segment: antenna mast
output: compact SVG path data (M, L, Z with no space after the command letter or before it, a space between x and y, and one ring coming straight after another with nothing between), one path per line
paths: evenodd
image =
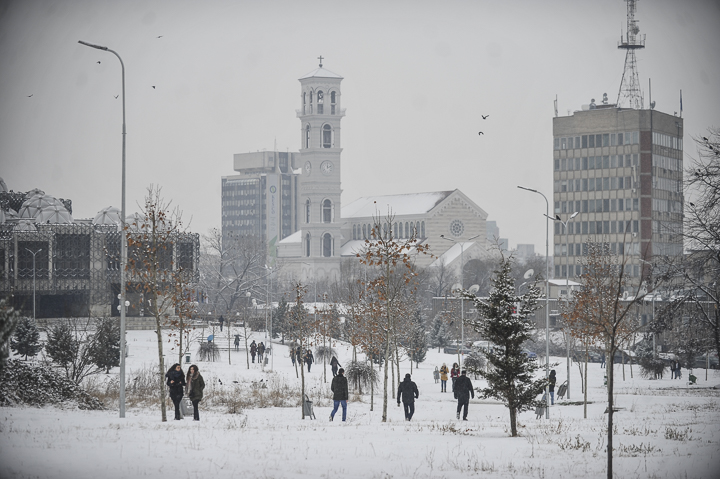
M627 106L634 109L643 109L643 97L640 87L635 50L645 48L645 34L640 39L638 23L635 19L636 5L638 0L625 0L627 4L627 30L625 36L622 36L617 48L626 50L625 64L617 101L618 108L627 101Z

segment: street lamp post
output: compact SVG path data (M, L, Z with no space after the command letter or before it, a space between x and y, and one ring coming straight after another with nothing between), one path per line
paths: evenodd
M566 310L569 309L569 299L570 295L569 284L569 277L570 273L569 262L569 223L580 213L576 211L577 212L572 213L566 222L562 222L560 216L556 215L554 219L562 224L565 230L566 236L566 303ZM569 331L567 331L566 336L567 356L566 354L567 377L567 398L570 399L570 348Z
M653 359L657 359L656 344L656 337L654 329L652 332L653 350ZM655 306L654 308L655 298L656 294L653 291L651 300L652 308L652 315L651 322L654 323L655 315ZM639 261L646 264L650 267L652 272L653 263L647 261L642 259L643 258L638 258Z
M459 360L461 366L464 362L464 349L465 345L464 340L464 298L460 295L461 303L461 346L459 350ZM461 268L461 290L464 290L464 256L463 258L464 251L464 242L459 242L454 239L445 237L445 235L441 233L440 237L444 239L460 245L461 249L460 270ZM467 239L466 242L477 238L481 235L476 235L472 237Z
M267 293L267 304L270 308L270 336L269 340L270 352L269 350L270 358L270 369L272 372L273 368L274 355L273 352L273 329L272 306L272 298L271 293L273 284L272 281L272 276L273 268L266 265L265 267L269 272L269 280L270 286Z
M315 263L311 264L306 262L303 262L304 265L312 266L313 270L314 290L314 320L315 328L317 328L317 310L318 306L317 305L317 280L315 268ZM324 360L324 382L326 382L326 375L325 358L326 354L323 354Z
M27 248L25 248L29 253L33 255L33 321L37 320L36 319L36 254L40 253L42 250L41 248L34 252Z
M124 64L118 53L106 47L89 43L83 41L79 41L80 44L96 49L106 51L115 55L120 62L121 66L122 88L122 110L123 114L122 127L122 190L121 213L121 250L120 293L121 297L120 302L120 312L121 316L120 325L120 368L119 401L119 418L125 418L125 380L126 328L125 288L126 276L127 248L125 235L126 197L126 121L125 98L125 73Z
M549 203L547 197L542 193L537 190L524 187L517 185L518 188L538 194L542 196L546 203L546 270L545 281L546 285L545 289L546 303L546 366L546 381L549 377L549 217ZM550 404L549 389L548 385L546 384L545 392L546 402L546 419L549 419L549 408Z

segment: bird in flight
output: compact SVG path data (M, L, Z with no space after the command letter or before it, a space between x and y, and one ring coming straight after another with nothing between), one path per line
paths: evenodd
M120 95L115 95L114 97L116 100L119 96Z
M481 115L482 119L484 120L488 118L489 117L489 113L488 115Z
M153 85L152 88L155 89L156 89L156 86Z
M95 63L100 64L101 64L101 61L98 61Z
M477 134L482 135L483 135L485 134L481 131Z
M157 37L158 39L163 37L163 35L161 35Z
M34 94L30 94L32 95L28 95L28 98L32 97Z

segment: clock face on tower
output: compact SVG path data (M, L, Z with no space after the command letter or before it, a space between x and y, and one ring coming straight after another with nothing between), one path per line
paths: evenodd
M310 174L312 170L312 166L310 162L308 161L307 160L304 166L304 170L305 174L310 175Z
M328 161L324 161L321 165L320 168L321 172L326 176L333 172L333 168L334 166L332 162Z

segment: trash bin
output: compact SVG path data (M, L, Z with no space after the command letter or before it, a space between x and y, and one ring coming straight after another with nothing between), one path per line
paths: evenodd
M185 363L188 364L191 362L191 354L189 351L185 353Z
M313 409L313 402L309 400L308 396L306 394L303 402L304 416L312 419L316 419Z

